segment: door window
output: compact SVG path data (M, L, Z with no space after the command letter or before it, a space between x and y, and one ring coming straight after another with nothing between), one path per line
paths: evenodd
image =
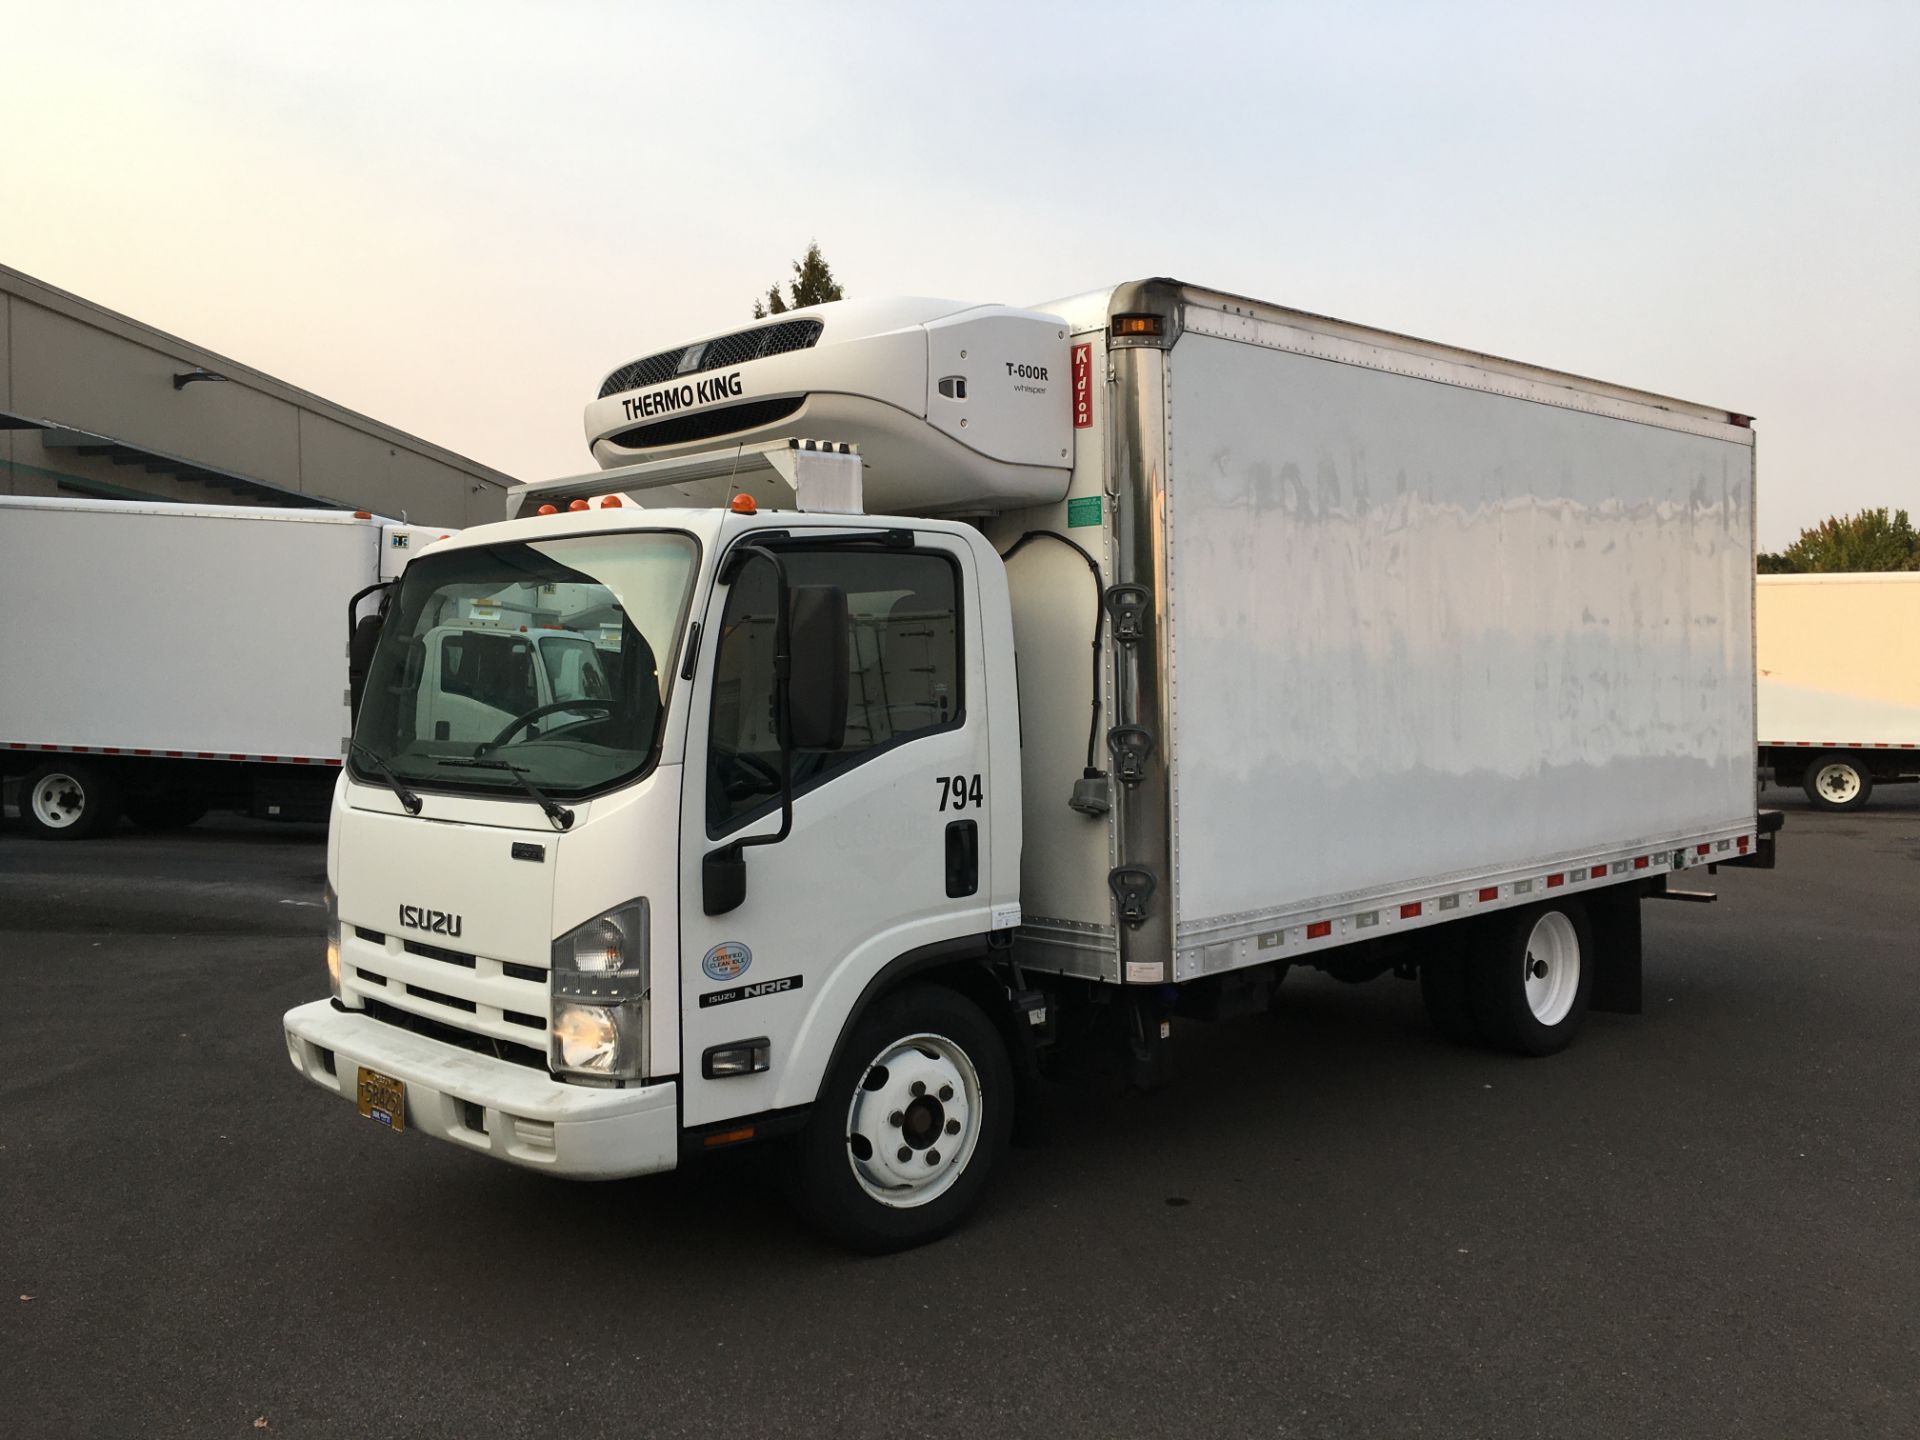
M849 617L849 692L845 736L839 749L793 752L793 784L796 795L887 748L960 724L963 719L958 571L948 556L924 551L830 548L781 551L791 585L838 585L846 591ZM775 588L772 566L752 562L730 586L717 649L709 746L707 818L710 833L717 836L778 806L781 751L775 726L773 671Z

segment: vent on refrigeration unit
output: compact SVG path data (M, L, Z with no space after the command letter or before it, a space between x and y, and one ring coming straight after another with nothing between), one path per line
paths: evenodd
M642 449L684 444L773 424L795 413L804 402L805 396L792 396L745 403L684 415L618 432L606 437L607 443L626 449Z
M822 321L805 319L760 326L642 358L620 368L607 377L598 395L602 398L678 378L812 347L818 343L824 328Z

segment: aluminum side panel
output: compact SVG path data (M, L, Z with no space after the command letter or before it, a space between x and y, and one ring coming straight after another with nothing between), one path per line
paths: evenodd
M1179 934L1219 920L1670 835L1749 823L1754 812L1751 593L1752 452L1747 431L1725 440L1188 332L1168 356L1169 656Z

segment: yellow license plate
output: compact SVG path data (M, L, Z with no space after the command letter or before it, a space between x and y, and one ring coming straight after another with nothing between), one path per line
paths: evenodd
M386 1126L396 1132L404 1131L405 1125L405 1087L404 1082L361 1065L357 1078L357 1100L359 1114Z

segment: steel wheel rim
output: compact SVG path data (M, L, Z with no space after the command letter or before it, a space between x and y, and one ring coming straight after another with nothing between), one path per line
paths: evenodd
M71 775L56 772L45 776L34 786L30 798L31 809L36 819L45 827L56 830L70 828L81 820L85 812L85 791L79 781Z
M984 1103L977 1069L962 1047L944 1036L921 1032L889 1043L865 1067L850 1102L846 1125L848 1160L857 1183L870 1198L892 1208L911 1208L931 1203L957 1183L978 1145Z
M1538 917L1528 936L1524 958L1524 986L1527 1003L1535 1021L1549 1028L1563 1022L1571 1011L1579 988L1582 960L1577 933L1568 917L1560 911L1549 911Z
M1848 803L1858 796L1862 788L1860 775L1853 765L1842 763L1832 763L1821 768L1815 777L1815 789L1825 798L1835 803Z

